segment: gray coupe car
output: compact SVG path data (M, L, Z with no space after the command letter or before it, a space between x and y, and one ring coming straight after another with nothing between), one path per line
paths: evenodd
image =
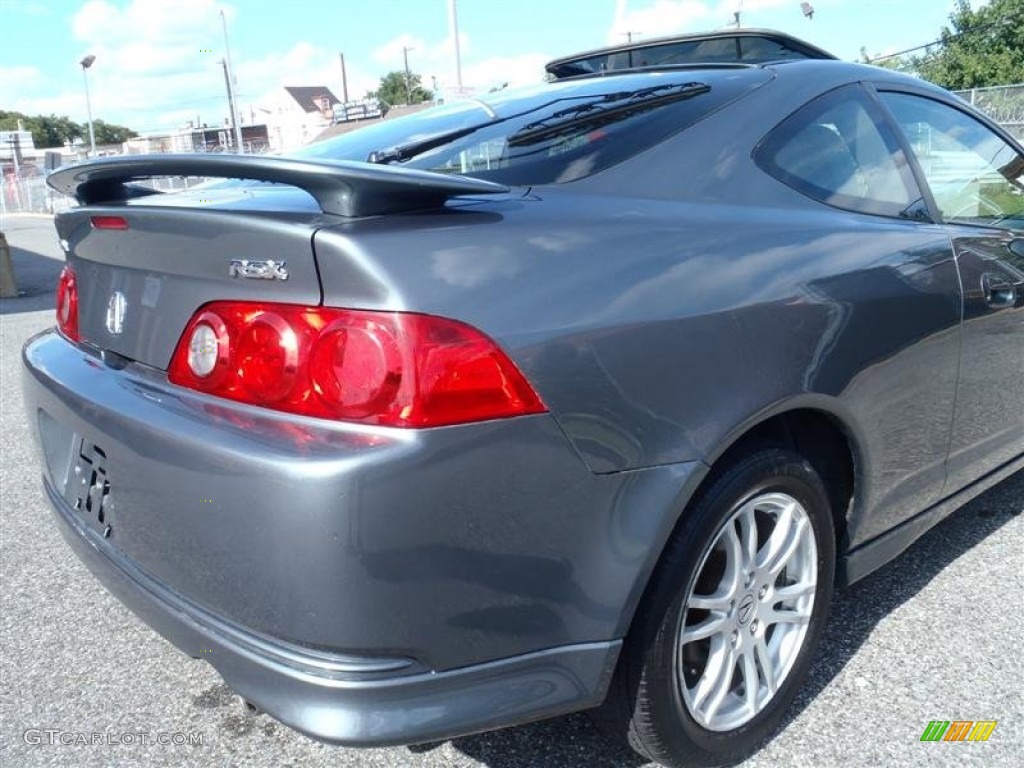
M109 158L57 170L48 183L80 201L55 222L68 260L58 289L57 326L24 346L24 392L57 525L73 549L110 590L185 653L208 661L250 705L317 739L361 747L441 739L594 707L646 757L669 766L718 765L749 755L779 722L805 675L828 616L832 591L882 566L965 501L1024 466L1024 153L1007 133L940 88L878 68L817 59L771 64L702 64L586 75L435 108L319 143L292 157L160 156ZM157 194L145 181L162 175L221 179L175 194Z

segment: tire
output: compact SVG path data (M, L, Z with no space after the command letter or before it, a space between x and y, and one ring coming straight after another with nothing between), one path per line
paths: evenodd
M674 531L656 569L626 641L609 696L597 719L605 726L612 724L643 757L673 768L731 765L753 754L775 729L802 683L828 617L835 564L835 541L828 493L809 461L791 450L770 447L757 449L714 472L708 484Z

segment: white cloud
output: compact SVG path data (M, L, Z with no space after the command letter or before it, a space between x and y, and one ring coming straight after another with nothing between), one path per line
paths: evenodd
M742 11L744 24L756 26L757 13L786 5L798 5L791 0L717 0L650 0L643 2L617 0L614 19L607 35L607 43L612 44L625 43L630 33L634 40L723 27L732 22L736 11Z
M404 66L403 57L403 49L408 48L411 53L432 57L433 52L423 40L409 33L403 33L373 50L371 56L374 62L384 67L394 70L400 69Z
M79 57L92 52L97 59L89 74L94 116L147 132L170 129L197 118L210 125L217 125L229 114L221 60L225 55L219 10L224 9L230 33L232 19L251 8L247 5L236 8L214 0L132 0L121 7L110 0L88 0L72 18L72 32L82 46ZM268 52L260 58L245 58L232 49L240 112L244 120L251 116L255 107L273 96L284 85L326 85L342 99L341 70L337 52L301 41L286 41L288 47ZM347 79L350 98L359 98L379 81L351 60L347 64ZM84 120L84 99L79 96L54 103L69 103L64 111Z
M6 67L0 66L0 103L4 108L30 115L39 114L62 114L85 113L84 96L82 90L57 93L48 93L42 97L37 94L46 93L45 78L38 68L31 66L20 66Z
M221 60L225 54L219 11L224 8L231 33L231 22L238 14L256 12L249 4L224 5L223 0L82 0L68 19L77 49L63 55L56 74L47 76L34 67L0 67L0 104L30 114L65 114L82 123L87 119L80 61L87 53L95 56L95 64L87 71L93 117L148 133L170 130L196 118L212 126L221 123L228 111ZM342 99L341 72L337 49L288 38L254 58L236 46L232 51L241 112L245 118L279 92L282 85L325 85ZM425 87L430 88L434 78L441 89L455 86L454 44L450 34L429 35L405 33L386 41L363 60L351 57L346 60L349 98L355 99L376 88L383 73L403 68L402 47L409 47L409 69L421 75ZM527 51L507 57L474 51L471 37L461 32L462 81L465 87L482 92L506 83L517 85L542 81L544 65L556 52Z
M162 123L168 113L182 111L194 117L198 112L211 124L218 122L227 109L220 61L224 55L219 12L223 8L229 21L234 17L234 8L209 0L133 0L122 6L103 0L88 0L71 19L72 34L81 46L78 58L90 53L97 58L88 72L94 117L127 125L143 132L172 127L180 121ZM69 112L80 120L85 117L80 100ZM78 70L76 59L67 66Z
M607 39L608 44L625 43L628 37L654 37L671 34L692 28L695 23L708 17L711 12L710 3L693 0L659 0L640 6L634 2L631 9L625 0L617 0L615 15L612 25L608 32Z
M94 117L123 124L145 133L171 129L196 118L210 125L217 125L229 114L221 61L225 56L220 13L224 9L229 28L239 10L216 0L133 0L122 6L107 0L88 0L71 19L72 33L81 46L78 57L69 63L68 83L79 68L76 61L89 52L97 57L88 73ZM236 49L232 51L240 110L245 121L252 113L254 107L284 85L325 85L342 98L341 73L337 52L317 47L306 41L289 41L287 47L256 59L241 57ZM27 112L54 111L85 120L84 95L76 88L67 93L16 100ZM359 97L375 86L377 79L349 61L347 71L350 97ZM21 88L23 96L41 91Z
M15 84L24 85L36 85L41 81L42 75L39 69L33 66L28 66L21 65L10 67L0 66L0 89L10 87ZM4 102L6 94L4 90L0 90L0 102Z
M299 42L283 53L272 53L261 59L242 62L236 68L241 90L240 100L244 111L253 106L265 105L274 100L281 86L312 85L328 87L339 99L343 98L341 67L337 52L319 48L307 42ZM349 99L357 99L376 87L379 78L368 73L357 64L346 60L346 76Z
M421 75L423 86L429 89L434 78L441 89L456 86L455 55L452 35L448 35L442 40L433 42L405 33L388 41L374 50L370 57L381 66L382 72L400 70L404 67L403 48L409 48L409 68L413 72ZM484 92L507 83L511 86L541 82L544 75L543 65L553 57L547 53L529 52L512 56L492 56L474 60L472 40L466 33L460 31L459 40L463 88Z
M507 83L511 86L525 85L542 82L545 74L544 65L554 57L543 53L528 53L511 57L491 57L463 67L463 84L480 90L487 90Z
M223 9L229 23L235 18L235 8L210 0L133 0L123 7L118 7L106 0L89 0L72 18L72 32L77 39L89 43L103 41L118 46L133 42L147 43L156 42L163 46L181 46L196 53L213 39L219 38L220 26L219 12Z

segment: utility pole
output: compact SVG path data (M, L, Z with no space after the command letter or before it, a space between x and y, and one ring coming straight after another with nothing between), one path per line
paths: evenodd
M343 102L347 103L349 101L347 85L347 77L344 53L339 52L342 80Z
M231 86L229 70L226 59L222 59L221 61L226 85L229 104L229 109L233 125L236 117L236 110L233 98L233 94ZM236 151L241 151L240 149L236 148Z
M462 77L461 62L460 45L457 10L457 0L449 0L449 10L450 32L453 42L455 58L456 76L456 83L460 96L462 89Z
M411 79L408 61L408 52L415 49L407 46L403 46L404 69L405 75L406 104L411 104Z
M636 31L628 31L619 34L627 37L627 42L631 43L634 35L640 35L643 33ZM634 67L634 60L633 58L634 54L634 50L628 50L628 65L629 69Z
M223 8L220 13L225 44L225 56L224 63L229 102L237 152L244 153L244 148L235 92L234 91L235 80L231 60L226 18Z

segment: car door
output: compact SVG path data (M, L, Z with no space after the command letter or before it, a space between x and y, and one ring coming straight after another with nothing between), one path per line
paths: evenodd
M1024 153L994 129L956 105L922 93L893 90L879 94L905 136L919 173L923 177L953 244L963 290L963 316L961 362L947 470L947 493L952 493L1024 453Z
M945 484L949 437L955 404L960 350L961 292L954 254L943 224L935 222L890 119L870 91L858 83L830 90L790 115L760 142L753 160L771 176L804 195L854 216L831 221L857 232L857 243L834 244L820 258L836 266L804 289L810 297L835 307L834 328L822 339L813 370L804 383L810 391L839 392L843 405L864 428L862 442L864 455L862 500L846 522L849 546L858 546L897 526L940 500ZM862 247L864 260L849 255ZM762 343L763 348L774 349L778 343Z

